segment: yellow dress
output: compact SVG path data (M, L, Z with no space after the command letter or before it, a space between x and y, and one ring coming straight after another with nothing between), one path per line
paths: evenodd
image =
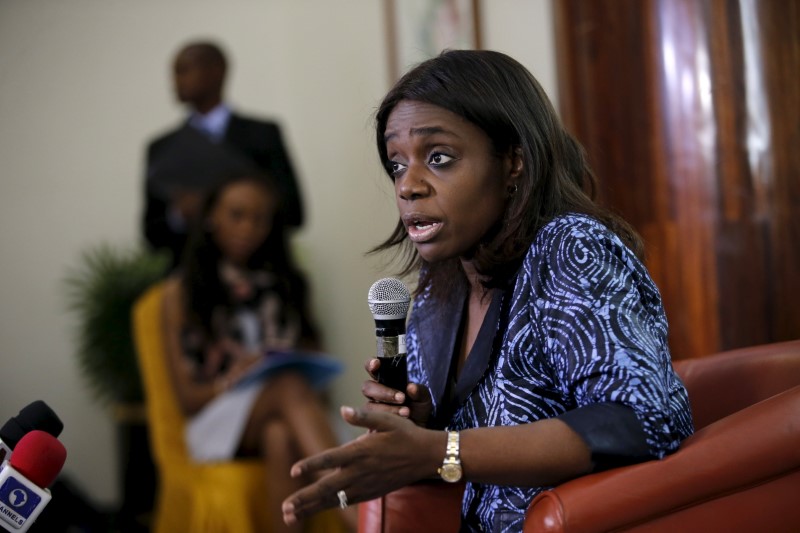
M259 459L242 459L213 463L199 463L192 461L188 454L184 437L186 420L179 406L168 371L162 331L162 301L163 285L159 283L150 288L136 303L133 310L133 329L145 396L151 448L159 479L158 491L152 529L154 533L266 533L270 532L266 504L266 474L263 461ZM336 512L331 510L319 514L308 521L306 531L324 533L346 533L346 529Z

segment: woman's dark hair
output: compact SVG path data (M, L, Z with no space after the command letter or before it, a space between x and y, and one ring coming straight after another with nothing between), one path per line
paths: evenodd
M540 85L525 67L507 55L495 51L452 50L421 63L403 76L384 98L376 114L376 142L381 161L391 178L391 170L384 136L389 115L402 100L422 102L441 107L466 119L483 130L492 141L495 154L502 155L517 149L523 160L522 174L517 181L517 191L509 200L502 220L475 251L474 263L478 272L485 277L485 287L501 286L514 274L540 228L556 216L570 212L582 213L596 218L617 234L637 255L641 255L642 245L637 233L624 221L594 202L596 183L582 148L563 127L552 105ZM416 252L409 240L402 222L398 221L396 228L388 239L371 251L378 252L398 246L405 259L401 274L420 268L421 272L417 293L432 285L447 290L448 280L462 278L451 274L462 267L457 259L429 265Z
M232 306L232 301L220 277L219 266L222 254L211 233L208 219L226 189L234 184L251 183L263 188L269 195L279 201L280 197L277 184L268 176L251 173L230 176L220 181L208 191L203 204L200 223L191 234L181 259L182 282L188 321L199 328L208 339L213 339L215 334L212 323L214 314L218 309L229 310ZM276 209L271 229L264 241L253 253L246 266L252 270L266 271L276 275L280 291L289 307L288 312L296 313L301 321L301 338L309 340L316 339L316 333L309 317L307 297L307 285L303 274L294 264L287 242L285 226L280 215L280 209Z

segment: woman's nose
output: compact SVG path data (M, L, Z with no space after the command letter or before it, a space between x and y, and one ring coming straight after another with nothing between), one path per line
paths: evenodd
M239 226L240 232L245 236L251 236L254 234L256 234L259 228L258 221L249 218L243 220Z
M430 193L430 186L426 178L425 169L421 169L414 165L410 165L402 175L396 179L395 184L399 197L404 200L414 200L425 196Z

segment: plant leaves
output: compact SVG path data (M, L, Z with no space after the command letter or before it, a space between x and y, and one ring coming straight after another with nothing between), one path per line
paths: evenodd
M132 306L140 295L149 287L164 277L169 261L168 255L154 253L138 248L121 248L106 244L101 244L82 252L78 266L69 269L64 279L68 309L78 318L75 327L75 357L91 391L99 402L109 404L123 402L142 402L143 394L134 344L131 321Z

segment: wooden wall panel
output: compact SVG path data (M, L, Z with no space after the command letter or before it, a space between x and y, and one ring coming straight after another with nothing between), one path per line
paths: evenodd
M566 125L584 145L600 181L600 200L625 216L645 237L648 267L661 290L670 323L670 343L675 359L702 356L719 350L800 337L800 165L800 0L554 0L562 110Z

